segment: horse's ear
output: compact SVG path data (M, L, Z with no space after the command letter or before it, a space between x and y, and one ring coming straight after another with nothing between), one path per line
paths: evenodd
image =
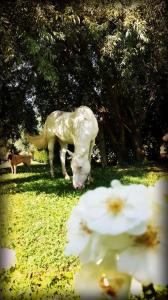
M67 159L72 159L72 158L74 154L74 153L67 149L67 153L68 153L70 157Z

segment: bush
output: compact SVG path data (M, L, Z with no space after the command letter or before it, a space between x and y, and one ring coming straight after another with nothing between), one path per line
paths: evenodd
M34 152L34 160L42 163L47 163L48 161L48 155L46 150L41 150L35 149Z

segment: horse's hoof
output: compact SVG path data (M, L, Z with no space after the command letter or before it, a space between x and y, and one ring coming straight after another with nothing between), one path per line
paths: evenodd
M70 176L69 175L65 175L65 180L70 180Z

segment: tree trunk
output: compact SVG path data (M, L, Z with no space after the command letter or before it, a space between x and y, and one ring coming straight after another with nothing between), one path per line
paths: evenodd
M100 122L99 125L99 132L98 137L99 147L101 158L101 163L103 167L107 166L108 162L106 151L106 146L104 133L104 129L103 122Z
M134 128L132 131L132 146L134 154L135 160L140 161L144 159L144 155L145 155L142 143L142 139L141 137L140 130L138 128Z

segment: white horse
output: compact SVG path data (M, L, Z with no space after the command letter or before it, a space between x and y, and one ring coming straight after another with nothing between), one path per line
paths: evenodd
M49 159L51 176L54 177L53 163L54 147L55 142L58 141L60 145L60 157L62 169L62 172L66 180L70 178L66 170L65 163L65 156L67 151L72 158L71 162L71 166L73 175L73 184L74 188L82 188L86 180L90 181L91 179L90 173L91 169L91 155L93 147L95 143L95 139L98 133L98 124L96 119L91 109L85 106L81 106L73 112L53 111L47 118L43 130L41 134L37 136L33 136L27 135L27 138L30 143L34 144L37 148L42 149L48 146L49 154ZM74 144L74 153L70 152L67 148L68 144Z

